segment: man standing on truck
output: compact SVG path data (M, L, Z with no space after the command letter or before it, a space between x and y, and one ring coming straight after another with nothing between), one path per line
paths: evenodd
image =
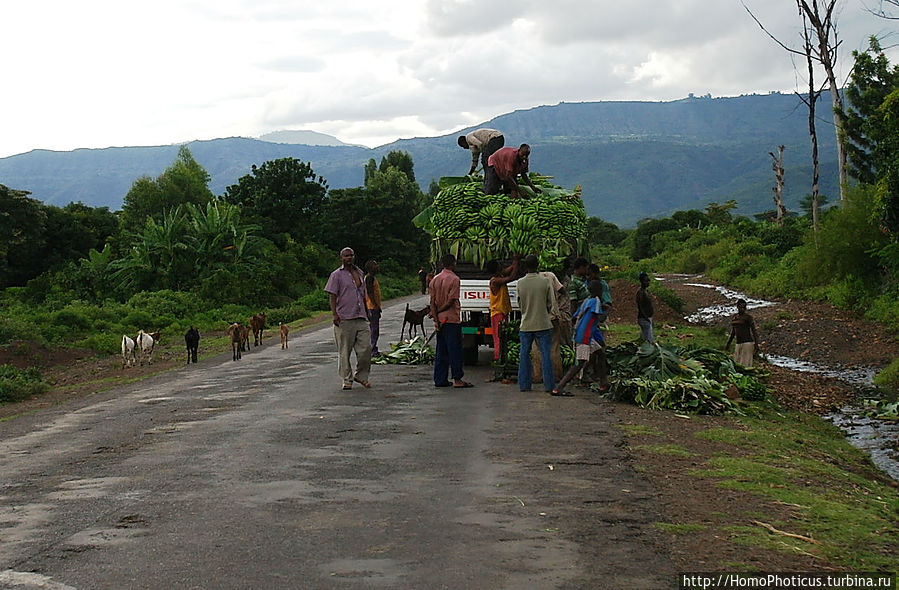
M519 305L522 315L519 334L520 340L518 382L520 391L530 391L532 386L532 371L531 348L533 341L537 341L542 357L543 380L544 388L549 393L556 387L551 355L552 337L552 324L550 316L554 301L554 295L549 281L538 274L538 258L532 254L524 258L524 265L527 275L518 281L517 290Z
M432 279L429 284L430 298L430 314L434 321L437 334L436 353L434 365L434 383L436 387L449 387L460 388L473 387L471 383L464 381L461 320L460 279L455 273L456 259L452 254L445 254L440 261L444 269ZM448 373L452 376L452 383L448 378Z
M521 194L517 180L519 175L536 194L542 191L531 182L528 172L530 149L529 144L523 144L518 148L504 147L498 150L488 158L488 165L485 169L485 184L484 189L486 194L493 195L497 194L502 190L510 193L513 198L519 198Z
M481 128L458 138L458 145L463 148L471 151L472 157L470 169L467 175L473 175L477 167L479 155L484 172L488 166L488 160L491 155L504 146L504 137L501 131L493 129L485 128Z

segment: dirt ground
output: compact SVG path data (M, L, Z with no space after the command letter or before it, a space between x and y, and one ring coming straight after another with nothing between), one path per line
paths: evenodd
M707 532L671 537L668 548L673 560L685 571L710 571L724 569L728 563L739 563L765 571L818 571L833 567L813 556L779 552L740 545L713 532L733 522L735 507L742 513L763 513L774 519L789 519L790 506L774 504L756 496L715 486L713 481L688 475L689 469L697 467L697 459L631 450L632 461L659 491L659 511L669 523L708 523ZM775 306L750 310L759 326L762 352L787 356L831 367L868 367L881 368L899 356L899 340L871 322L830 306L799 301L778 301ZM32 400L0 406L0 419L92 394L141 377L182 366L186 358L182 336L164 334L152 365L123 370L119 357L98 357L89 351L46 349L22 341L0 349L0 363L37 367L53 386L48 393ZM785 407L822 415L843 405L854 396L850 387L836 380L767 365L771 373L769 383L777 400ZM716 444L696 437L696 432L713 426L733 424L728 417L678 418L667 412L654 412L619 403L608 403L620 426L643 425L663 432L667 442L708 457ZM670 324L680 330L690 326L683 318L700 307L726 302L716 290L684 284L698 281L708 283L707 279L667 277L665 284L687 302L683 316L655 298L657 331ZM636 311L634 300L637 284L615 279L610 284L615 302L610 323L635 323ZM321 319L307 319L305 326L320 323Z

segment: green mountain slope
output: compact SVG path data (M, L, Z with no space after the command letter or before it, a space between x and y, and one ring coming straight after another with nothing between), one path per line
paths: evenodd
M670 102L619 102L563 103L507 113L482 125L504 130L507 145L532 144L531 169L554 177L563 186L581 185L588 213L629 228L642 218L668 215L673 211L737 199L740 214L751 214L771 209L774 177L768 153L785 144L786 202L789 209L797 210L799 200L810 191L811 168L806 109L795 95L772 94L725 98L693 98ZM278 158L293 157L306 161L336 189L362 185L364 163L370 158L379 159L395 148L407 151L413 156L416 177L424 189L437 177L464 174L471 159L456 143L456 137L470 128L447 136L402 140L373 149L351 146L317 146L280 144L244 138L230 138L188 143L193 155L212 175L211 188L216 195L249 171L251 165ZM174 161L178 145L150 147L129 147L63 152L36 151L0 159L0 184L32 192L33 197L58 206L73 201L118 210L133 181L143 175L156 176ZM819 122L822 192L834 199L838 193L832 126L825 120ZM828 113L827 105L820 105L819 112Z

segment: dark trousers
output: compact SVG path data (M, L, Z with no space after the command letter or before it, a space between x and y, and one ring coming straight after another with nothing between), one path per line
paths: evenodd
M488 159L492 154L504 146L504 136L500 135L489 140L481 154L481 163L485 174L488 167Z
M379 338L379 325L382 312L376 309L369 309L367 311L370 327L370 340L373 355L379 353L377 345Z
M434 366L434 382L436 386L449 386L448 374L451 375L453 381L461 381L464 375L463 368L462 339L462 326L458 323L443 323L436 335L436 356Z
M496 172L493 166L488 166L484 168L484 193L488 195L494 195L499 194L502 189L504 184Z

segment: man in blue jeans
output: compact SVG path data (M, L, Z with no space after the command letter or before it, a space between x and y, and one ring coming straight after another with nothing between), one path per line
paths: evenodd
M471 383L463 380L464 374L462 352L461 314L460 295L460 278L455 274L456 260L452 254L445 254L441 261L443 270L431 280L429 285L430 297L430 315L434 320L437 333L436 354L434 365L434 383L436 387L444 387L465 388L472 387ZM452 376L452 383L447 377Z
M519 307L521 311L518 383L520 391L531 391L533 372L531 357L531 348L535 338L541 353L544 389L551 393L555 387L555 380L552 363L551 349L552 343L552 331L551 312L554 300L554 294L550 282L538 273L538 258L532 254L524 258L525 276L518 280L517 292Z

